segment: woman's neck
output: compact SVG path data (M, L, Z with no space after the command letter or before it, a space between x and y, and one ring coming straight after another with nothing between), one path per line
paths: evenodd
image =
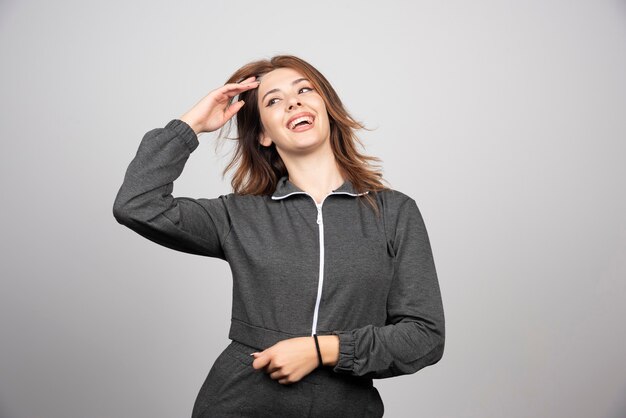
M344 183L345 179L341 169L337 163L331 149L326 152L320 152L296 158L282 158L287 169L290 182L313 197L317 203L321 203L326 196L333 190L338 188Z

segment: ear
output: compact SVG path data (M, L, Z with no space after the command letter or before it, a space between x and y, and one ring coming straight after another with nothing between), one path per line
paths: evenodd
M273 142L272 139L263 132L262 131L259 135L259 139L258 139L260 144L266 147L269 147L272 143Z

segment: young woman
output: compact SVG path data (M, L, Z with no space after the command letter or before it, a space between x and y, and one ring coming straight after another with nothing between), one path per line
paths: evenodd
M214 363L196 399L192 417L381 417L385 408L372 380L413 373L440 360L444 347L444 316L440 291L427 232L415 199L381 184L382 176L370 163L378 159L358 153L355 131L364 127L349 115L328 80L312 66L298 57L284 55L247 64L234 73L224 86L212 91L183 116L145 134L116 197L112 213L119 222L154 242L179 251L224 259L230 264L233 280L232 318L228 337L232 340ZM199 146L198 134L223 128L230 119L236 120L237 142L232 160L224 172L236 167L232 180L233 193L213 198L172 197L173 183L180 175L189 156Z

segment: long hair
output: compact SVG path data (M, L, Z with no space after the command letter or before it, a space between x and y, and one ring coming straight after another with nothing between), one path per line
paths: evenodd
M330 143L336 160L343 173L352 183L357 193L371 191L359 197L367 200L377 214L379 209L371 192L380 191L389 188L383 185L384 180L379 166L371 162L381 162L380 158L364 155L357 150L356 144L364 146L354 131L361 129L367 129L363 124L353 119L344 107L335 90L324 76L314 67L300 58L290 55L279 55L268 59L251 62L240 68L227 80L226 84L240 82L252 76L259 77L277 68L292 68L307 78L323 99L328 113L330 125ZM258 106L258 89L255 88L241 93L238 98L246 103L235 116L237 129L236 144L232 159L224 169L223 174L236 167L231 183L234 193L244 195L270 195L275 191L279 179L288 173L286 167L273 143L267 147L260 144L259 139L263 129ZM230 122L220 130L219 137L229 130L231 126Z

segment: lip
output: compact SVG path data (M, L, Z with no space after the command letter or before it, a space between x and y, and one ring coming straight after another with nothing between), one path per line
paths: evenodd
M313 118L313 123L315 120L315 115L309 112L301 112L296 114L288 120L285 126L286 126L288 130L290 125L292 121L300 117L307 116L309 116Z

